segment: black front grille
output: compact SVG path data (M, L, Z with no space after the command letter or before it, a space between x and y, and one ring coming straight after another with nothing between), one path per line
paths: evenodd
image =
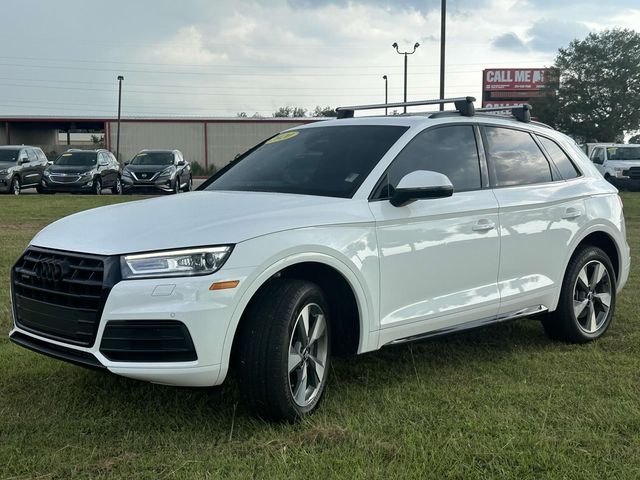
M623 171L623 175L629 176L632 179L640 179L640 167L631 167L630 169Z
M158 172L135 172L135 175L139 181L144 182L148 182L152 180L156 174Z
M109 290L120 278L118 258L74 253L30 247L17 262L12 271L13 298L16 324L26 330L42 336L82 346L90 346L94 343L100 318Z
M60 183L73 183L79 180L80 176L79 175L65 176L61 176L53 174L49 177L53 182Z
M114 361L155 362L180 362L197 360L196 352L188 329L182 322L175 320L120 320L107 322L100 345L100 352L108 359Z

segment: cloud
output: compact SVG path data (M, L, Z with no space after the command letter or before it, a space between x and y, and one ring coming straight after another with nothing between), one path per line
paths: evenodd
M491 43L495 48L506 50L517 51L527 51L528 49L524 42L515 33L511 32L507 32L493 39Z
M573 40L577 38L583 38L589 33L589 29L582 23L574 21L566 21L551 19L541 19L528 28L522 37L513 32L507 32L493 39L491 43L493 47L503 50L518 51L556 52L560 47L565 47Z

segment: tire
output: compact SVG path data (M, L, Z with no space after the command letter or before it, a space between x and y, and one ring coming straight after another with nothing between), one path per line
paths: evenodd
M246 405L258 416L265 419L280 421L293 421L311 413L316 409L323 395L329 375L331 340L329 310L324 294L318 286L308 281L292 279L274 279L262 289L257 298L253 300L240 327L235 360L241 395ZM308 331L318 337L306 345L302 342L305 315L308 320Z
M19 177L15 176L12 180L10 186L10 188L9 192L14 195L20 195L21 191L21 183Z
M193 183L192 176L189 176L186 187L185 186L185 191L188 192L192 191L193 189Z
M117 177L114 185L112 188L112 194L117 195L122 195L123 191L121 178Z
M602 249L592 246L585 246L577 251L572 258L565 273L558 306L555 311L544 316L542 322L545 332L551 339L574 343L585 343L599 338L606 332L610 325L614 314L616 297L616 277L611 261L608 256Z
M176 176L176 178L174 188L174 194L179 194L181 191L179 176Z
M101 177L96 177L94 181L92 193L95 195L101 195L102 193L102 182L100 178Z

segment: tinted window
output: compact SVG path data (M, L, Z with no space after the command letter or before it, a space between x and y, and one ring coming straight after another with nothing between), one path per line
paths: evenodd
M493 170L496 186L508 186L523 185L547 182L552 180L550 165L529 133L522 131L497 127L484 127L484 132L486 139L485 145L490 165Z
M19 150L4 149L0 149L0 162L17 162L17 161L19 157Z
M43 151L40 149L36 149L35 151L39 160L42 161L47 161L47 158Z
M604 164L604 149L602 148L597 148L592 152L591 159L594 163L600 164Z
M640 146L631 146L627 147L607 147L607 154L608 160L640 160Z
M96 152L80 151L73 152L68 152L64 153L59 157L55 160L54 164L62 166L90 166L96 164L97 154Z
M156 165L163 166L172 165L174 162L174 156L173 152L140 152L134 157L130 163L133 165Z
M564 179L569 179L574 178L580 175L579 171L576 168L573 163L560 147L553 141L544 137L538 137L544 148L547 152L555 165Z
M388 197L399 182L405 175L418 170L426 170L438 172L447 175L454 187L455 191L461 191L477 189L481 188L479 160L473 126L451 126L431 129L420 133L404 148L396 158L387 173L388 189L383 185L378 196L382 198Z
M272 138L225 168L204 187L208 190L229 190L260 191L341 197L350 198L382 157L408 128L399 126L363 126L331 126L306 128L284 132Z

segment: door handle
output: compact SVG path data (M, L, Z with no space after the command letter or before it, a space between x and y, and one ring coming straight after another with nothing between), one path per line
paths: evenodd
M495 224L492 220L486 219L480 219L473 225L472 229L473 231L482 232L491 230L495 228Z
M582 211L576 208L571 207L566 209L564 215L561 217L564 219L574 219L579 217L582 215Z

